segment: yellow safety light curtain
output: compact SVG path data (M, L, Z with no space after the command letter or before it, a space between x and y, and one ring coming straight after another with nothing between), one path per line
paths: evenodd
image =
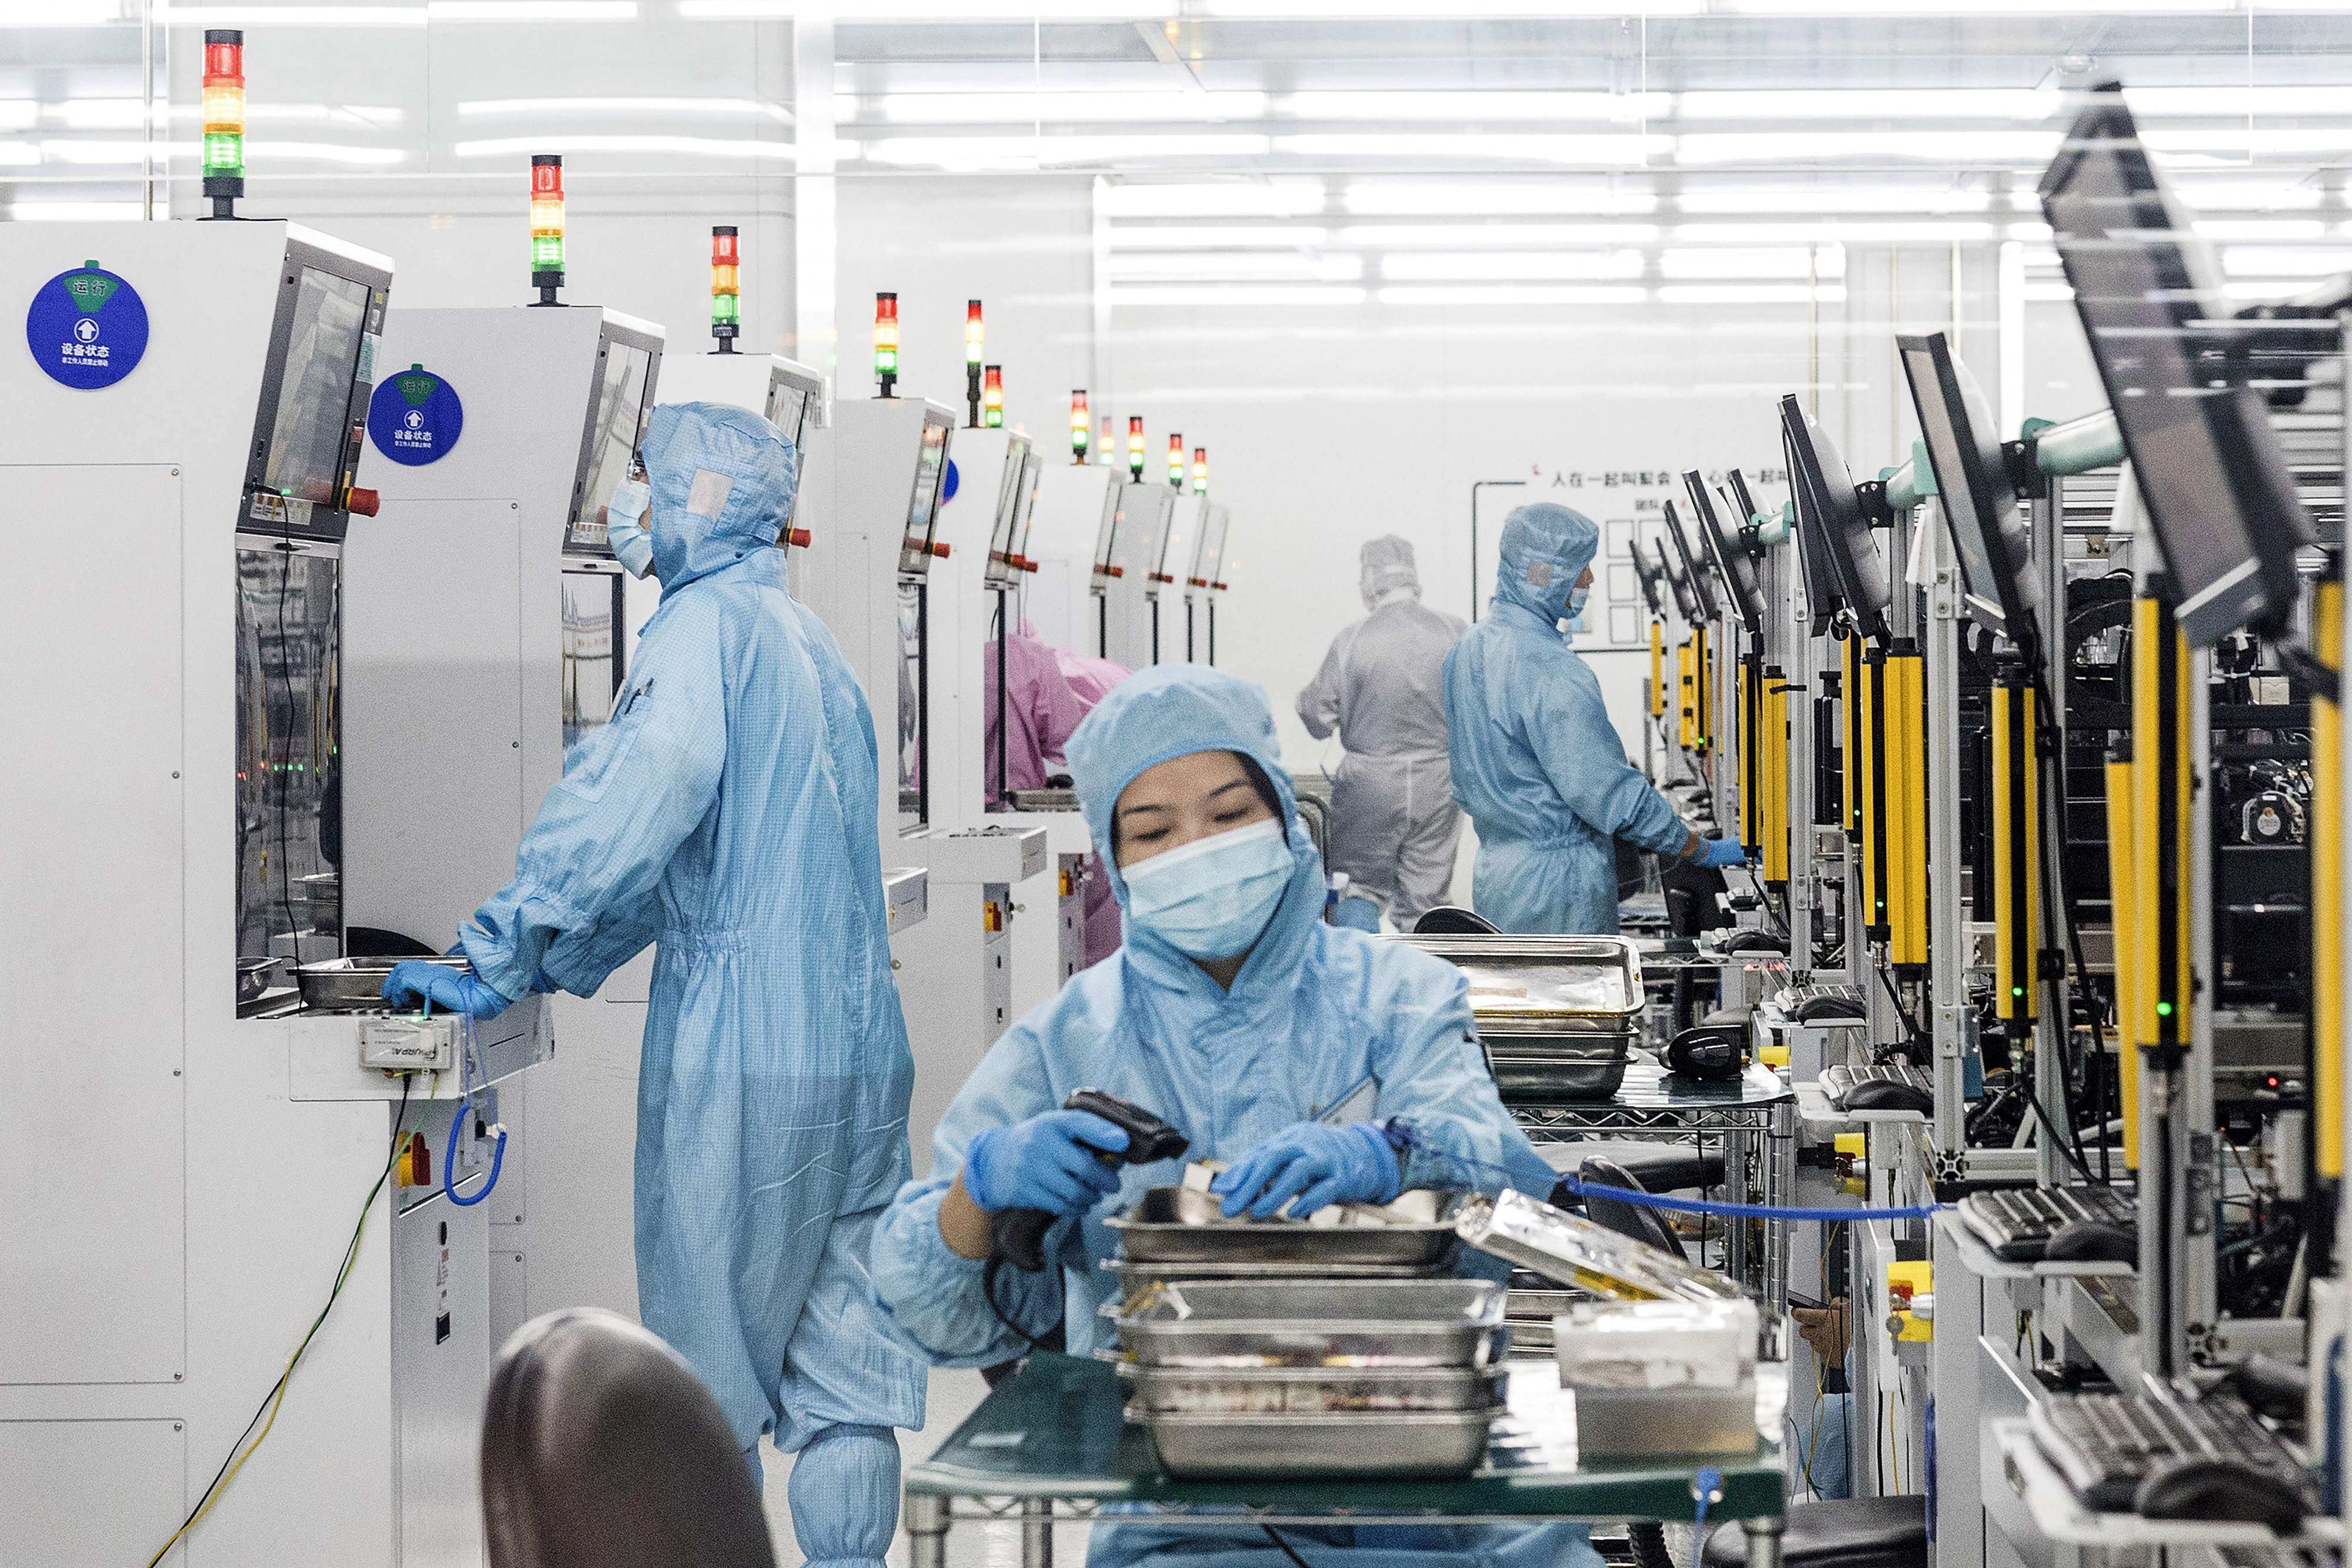
M1862 732L1854 746L1859 754L1854 764L1861 786L1860 839L1863 854L1864 913L1871 940L1884 940L1887 935L1888 889L1886 860L1886 792L1889 782L1886 765L1886 660L1883 651L1873 647L1864 654L1861 704Z
M1703 752L1710 749L1717 716L1713 712L1715 662L1711 638L1707 629L1703 626L1693 630L1697 652L1696 660L1697 748Z
M1899 966L1923 966L1929 960L1927 847L1927 777L1923 657L1916 653L1890 653L1885 663L1885 706L1882 729L1886 791L1882 826L1889 961Z
M1654 719L1663 716L1665 710L1667 699L1664 677L1664 636L1663 623L1654 618L1649 625L1650 674L1649 712Z
M2136 788L2132 762L2111 756L2105 766L2111 925L2118 961L2115 967L2118 1029L2115 1059L2119 1090L2125 1162L2128 1168L2138 1169L2139 1128L2137 1112L2140 1070L2138 1024L2144 1015L2139 996L2140 966L2133 959L2138 949L2138 912L2133 895L2137 862L2137 841L2134 816Z
M1991 798L1996 1009L2013 1045L2023 1045L2038 1015L2038 955L2041 946L2038 873L2040 851L2035 693L2020 671L2010 669L1999 674L1991 692L1992 768L1987 789Z
M1864 683L1861 638L1849 633L1841 639L1843 667L1841 695L1844 731L1841 759L1843 778L1842 819L1850 841L1860 841L1864 807L1860 764L1866 730L1863 709Z
M2151 596L2135 601L2133 654L2133 814L2137 817L2133 896L2138 925L2127 959L2141 967L2143 983L2136 988L2142 1010L2134 1032L2143 1049L2184 1051L2192 1037L2188 1013L2193 993L2190 884L2186 852L2191 834L2190 702L2188 646L2168 606Z
M2342 910L2336 878L2344 841L2344 781L2341 771L2339 706L2315 692L2312 697L2312 806L2310 840L2313 988L2312 1019L2315 1062L2313 1100L2316 1169L2329 1178L2342 1176L2344 1135L2341 1085L2343 1077ZM2315 589L2313 612L2313 638L2321 662L2336 668L2343 632L2344 585L2340 580L2324 580Z
M1685 750L1697 749L1696 661L1696 632L1677 646L1677 743Z
M1763 795L1761 861L1763 880L1784 884L1790 878L1789 709L1790 689L1780 671L1769 669L1764 675L1765 692L1761 718L1763 762L1760 790Z

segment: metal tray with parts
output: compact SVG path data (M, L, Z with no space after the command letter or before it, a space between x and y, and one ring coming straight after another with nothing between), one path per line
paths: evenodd
M1446 1411L1491 1410L1504 1404L1503 1372L1498 1360L1483 1367L1384 1367L1335 1371L1324 1368L1244 1368L1209 1372L1162 1368L1138 1363L1122 1363L1118 1369L1133 1393L1130 1408L1152 1415L1314 1415L1413 1410Z
M1525 1103L1548 1104L1611 1100L1622 1086L1632 1060L1633 1038L1630 1031L1614 1035L1590 1033L1540 1037L1481 1037L1481 1044L1499 1096L1505 1103Z
M1118 1318L1119 1343L1127 1359L1153 1367L1211 1371L1252 1367L1287 1367L1321 1370L1419 1367L1479 1368L1499 1359L1508 1342L1502 1323L1506 1291L1482 1280L1291 1280L1277 1281L1200 1281L1152 1286L1127 1301Z
M1469 1001L1482 1039L1492 1047L1504 1040L1533 1042L1577 1035L1630 1037L1646 1003L1639 953L1633 940L1614 936L1402 936L1398 941L1449 961L1463 970L1469 986Z
M1327 1416L1133 1414L1149 1427L1162 1467L1172 1476L1251 1478L1319 1476L1366 1478L1461 1476L1472 1472L1484 1458L1498 1409L1354 1412Z
M1464 1243L1562 1283L1612 1299L1713 1301L1740 1299L1740 1291L1729 1279L1695 1266L1658 1248L1627 1238L1581 1217L1569 1214L1513 1190L1490 1200L1482 1195L1466 1196L1455 1207L1455 1226Z
M384 956L342 958L301 966L294 970L305 1009L322 1012L354 1012L388 1010L381 992L388 974L396 964L406 961L425 963L461 972L470 969L468 960L462 956L440 956L406 959Z
M1366 1211L1360 1222L1318 1226L1302 1220L1259 1221L1226 1218L1213 1196L1181 1186L1151 1188L1132 1208L1106 1221L1118 1240L1123 1262L1134 1265L1192 1264L1226 1270L1238 1264L1276 1264L1292 1275L1317 1273L1334 1266L1371 1266L1404 1271L1433 1272L1451 1261L1459 1245L1450 1217L1454 1194L1427 1190L1412 1190L1383 1209Z

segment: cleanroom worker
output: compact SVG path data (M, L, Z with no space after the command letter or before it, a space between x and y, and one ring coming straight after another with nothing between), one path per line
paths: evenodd
M1443 670L1445 653L1467 628L1465 621L1423 606L1411 543L1393 534L1366 542L1360 555L1360 589L1368 615L1337 634L1313 682L1298 695L1296 711L1311 736L1325 740L1338 728L1346 753L1333 782L1328 844L1329 870L1349 875L1351 895L1339 906L1341 922L1376 930L1382 907L1399 931L1410 932L1424 911L1446 902L1461 823L1450 780Z
M902 1337L940 1364L987 1366L1014 1359L1059 1324L1074 1354L1093 1353L1109 1334L1097 1310L1119 1294L1117 1277L1099 1267L1118 1251L1105 1215L1181 1177L1180 1162L1108 1167L1094 1154L1125 1147L1125 1132L1101 1117L1057 1109L1077 1087L1102 1088L1159 1115L1189 1136L1188 1158L1230 1162L1213 1185L1227 1214L1306 1213L1333 1202L1385 1203L1408 1188L1520 1186L1548 1192L1552 1178L1501 1105L1481 1059L1463 972L1432 956L1323 921L1324 868L1301 825L1261 688L1202 665L1175 664L1139 673L1108 694L1073 737L1068 756L1082 809L1126 916L1126 939L1115 958L1081 973L999 1038L951 1104L936 1133L933 1175L903 1189L876 1232L872 1265L877 1297ZM1414 1563L1426 1568L1587 1568L1598 1562L1581 1524L1533 1526L1302 1527L1283 1531L1318 1568ZM1198 1521L1098 1525L1088 1561L1101 1568L1169 1552L1193 1568L1287 1568L1260 1530ZM1019 1207L1050 1213L1044 1272L991 1266L992 1215ZM1367 1086L1377 1097L1358 1121L1335 1127L1312 1119Z
M1444 678L1454 797L1473 821L1480 841L1474 873L1473 908L1505 932L1517 934L1615 934L1619 928L1614 841L1712 868L1740 863L1746 856L1737 841L1709 840L1682 821L1672 806L1628 760L1595 675L1572 647L1559 622L1581 614L1601 534L1593 521L1563 506L1541 501L1515 508L1504 524L1491 612L1444 657Z
M893 1428L922 1426L925 1368L887 1339L871 1308L864 1265L875 1220L911 1171L906 1126L913 1066L891 967L879 859L877 755L870 711L832 635L788 591L778 529L792 514L798 459L792 444L758 415L720 404L656 407L643 443L644 480L623 484L608 507L608 533L623 567L663 584L609 722L577 745L521 842L515 876L457 933L467 971L404 962L388 977L385 997L487 1017L531 991L589 994L649 942L657 944L637 1103L634 1229L643 1321L683 1354L724 1410L757 1479L760 1435L797 1456L789 1484L795 1534L812 1563L880 1568L897 1521L898 1458Z

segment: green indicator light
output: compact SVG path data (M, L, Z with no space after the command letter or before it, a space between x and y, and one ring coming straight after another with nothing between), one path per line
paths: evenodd
M2168 1018L2173 1015L2173 1006L2168 1002L2159 1002L2156 1009L2158 1016Z
M2012 986L2012 997L2023 997L2024 993L2023 988Z
M876 354L876 367L877 373L896 375L898 369L898 355L895 348L877 348Z
M243 172L242 134L236 132L210 132L204 136L204 172L209 176L241 176Z
M532 240L532 262L534 270L544 271L564 269L564 241L561 235L533 235Z
M711 319L714 323L737 323L740 319L738 297L730 295L713 295Z

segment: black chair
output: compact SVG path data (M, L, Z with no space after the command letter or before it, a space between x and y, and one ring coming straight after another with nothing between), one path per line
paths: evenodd
M1456 906L1440 905L1424 912L1414 926L1414 935L1499 935L1498 927L1473 911Z
M508 1343L493 1373L483 1417L480 1477L489 1568L777 1568L761 1502L725 1416L683 1359L653 1334L608 1312L569 1308L533 1320Z
M1589 1185L1582 1191L1587 1217L1607 1228L1666 1251L1679 1260L1686 1257L1680 1239L1658 1209L1606 1196ZM1617 1162L1601 1155L1589 1155L1580 1162L1577 1174L1579 1181L1646 1193L1642 1182Z

